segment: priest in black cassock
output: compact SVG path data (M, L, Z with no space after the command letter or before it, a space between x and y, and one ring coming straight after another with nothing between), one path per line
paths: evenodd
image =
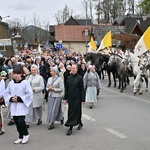
M82 113L82 103L84 103L85 99L85 95L83 81L82 77L77 73L77 65L75 64L74 63L71 67L71 75L67 78L66 85L64 100L65 103L68 103L68 119L65 124L65 126L69 127L69 129L66 134L69 135L73 134L72 133L73 126L74 126L78 125L77 130L80 130L83 126L81 119Z

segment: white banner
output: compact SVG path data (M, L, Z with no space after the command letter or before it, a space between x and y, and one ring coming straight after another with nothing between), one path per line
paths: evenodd
M10 38L8 39L0 39L0 46L11 46L11 39Z

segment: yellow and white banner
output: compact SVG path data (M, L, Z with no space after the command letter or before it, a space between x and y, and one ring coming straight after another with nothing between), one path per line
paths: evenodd
M138 56L144 53L148 50L150 50L150 27L148 27L148 28L144 33L135 46L134 53L135 56Z
M96 53L96 51L97 47L95 42L93 38L93 36L91 36L90 39L88 51L90 54L90 52L95 53Z
M104 37L102 40L100 45L97 51L101 50L102 49L107 48L112 46L112 36L111 29Z

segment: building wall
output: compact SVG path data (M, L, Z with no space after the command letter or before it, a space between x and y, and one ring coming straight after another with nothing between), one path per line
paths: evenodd
M62 43L64 48L68 49L70 53L76 52L80 52L81 54L86 53L86 48L85 47L86 43L82 42L64 42Z
M4 22L0 22L0 39L5 39L9 38L8 31L8 24ZM4 47L5 46L0 46L0 51L2 51L2 53L6 53L6 56L9 57L12 55L13 55L12 46L8 46ZM5 48L6 52L3 52Z
M0 22L0 39L4 39L8 38L8 27L6 23Z

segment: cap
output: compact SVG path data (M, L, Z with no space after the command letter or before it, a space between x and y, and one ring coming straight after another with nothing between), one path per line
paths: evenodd
M8 74L4 71L1 71L0 74L0 76L6 76Z

